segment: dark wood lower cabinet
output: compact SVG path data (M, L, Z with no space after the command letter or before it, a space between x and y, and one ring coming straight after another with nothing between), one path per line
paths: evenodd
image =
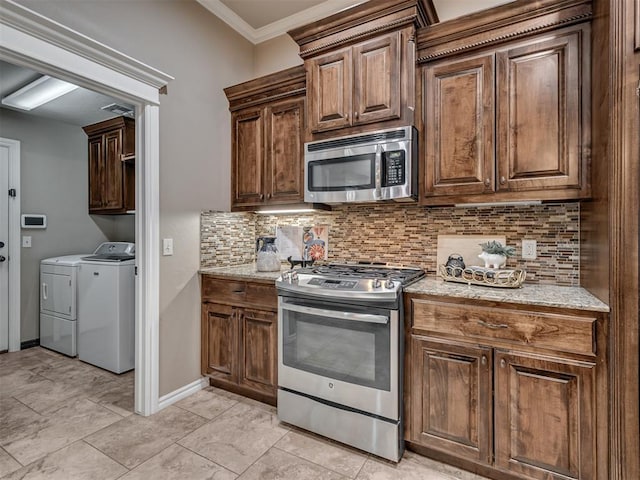
M204 274L202 281L202 318L201 373L209 378L211 385L275 405L277 392L277 295L273 284L245 281L231 278L225 279L212 278Z
M412 402L412 411L417 412L411 419L411 437L412 441L464 457L487 462L491 461L492 402L491 393L491 369L492 349L485 347L477 347L454 342L444 342L413 336L411 340L412 389L411 398L404 400Z
M594 403L595 365L543 358L539 358L498 351L495 356L495 466L522 475L528 478L559 478L596 479L595 460Z
M417 452L499 480L603 480L607 478L607 468L601 451L607 438L599 433L606 424L606 398L599 394L598 387L606 376L606 341L602 334L606 323L606 315L593 312L530 306L519 307L478 301L472 303L413 294L404 296L408 316L407 337L405 407L407 413L405 438Z

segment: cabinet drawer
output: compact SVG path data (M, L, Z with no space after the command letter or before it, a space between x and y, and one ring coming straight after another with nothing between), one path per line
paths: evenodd
M512 344L525 345L593 356L596 352L595 338L596 316L578 316L566 314L461 305L413 299L412 304L413 311L412 328L443 334L459 336L480 341L501 341Z
M245 303L254 306L277 310L277 293L274 285L261 284L257 283L246 283Z
M212 278L204 274L202 277L202 294L201 292L202 301L212 301L220 303L231 304L244 303L246 296L246 286L245 282L231 279L228 280L224 279Z

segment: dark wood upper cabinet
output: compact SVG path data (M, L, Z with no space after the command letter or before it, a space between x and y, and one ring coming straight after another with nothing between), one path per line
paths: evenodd
M532 200L566 200L588 198L590 194L591 115L590 62L590 24L585 22L592 15L590 2L575 0L560 2L542 1L534 6L526 2L518 2L439 24L418 32L419 89L422 95L420 132L423 169L421 204L440 205L478 202Z
M135 120L125 117L120 117L87 126L82 128L88 136L89 208L89 214L122 214L135 209Z
M308 78L307 101L310 114L306 136L307 140L321 139L337 135L355 134L371 129L414 124L415 90L415 33L418 28L438 21L430 1L421 0L377 0L367 2L308 25L293 30L288 33L300 45L300 55L304 60Z
M299 66L225 89L232 115L231 210L254 210L264 206L302 204L304 195L303 182L303 160L306 80L304 68Z

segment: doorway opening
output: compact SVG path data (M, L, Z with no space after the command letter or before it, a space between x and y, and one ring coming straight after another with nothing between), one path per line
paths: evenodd
M172 77L14 3L4 1L0 6L0 22L3 32L0 42L0 60L36 70L97 92L127 101L135 107L136 115L136 209L135 232L136 245L135 311L135 413L149 415L158 410L158 391L159 249L159 122L160 89L164 89Z

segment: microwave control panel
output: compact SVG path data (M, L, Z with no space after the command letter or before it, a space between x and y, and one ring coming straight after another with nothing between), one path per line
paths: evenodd
M398 150L394 151L383 152L384 166L384 176L382 184L386 187L396 186L405 184L405 152L402 150Z

